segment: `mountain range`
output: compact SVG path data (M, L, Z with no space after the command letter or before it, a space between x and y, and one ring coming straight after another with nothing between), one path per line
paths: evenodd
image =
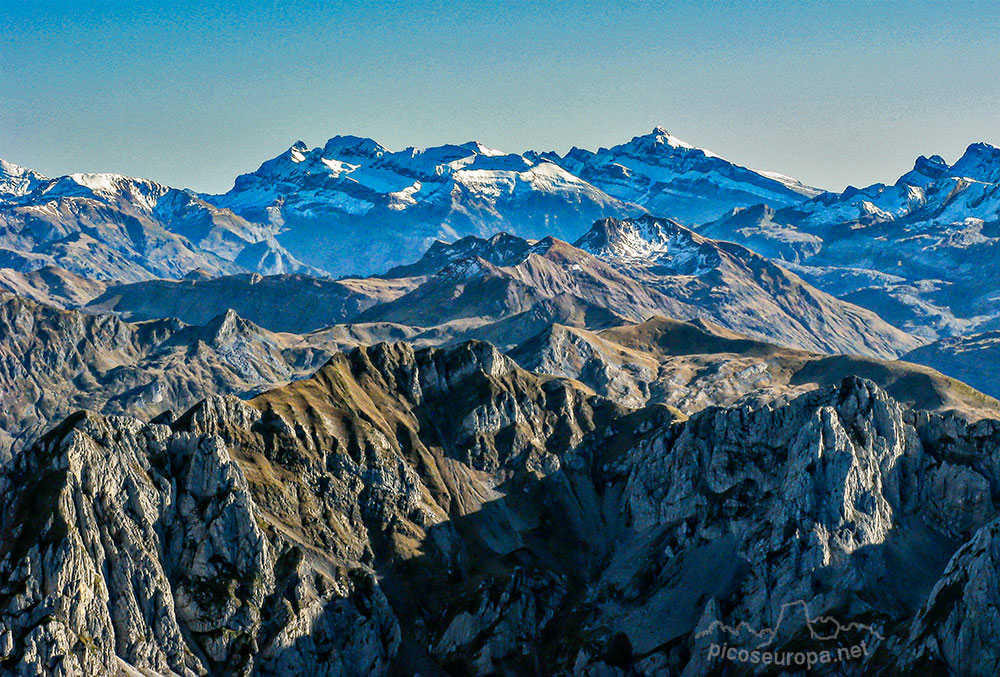
M213 395L178 417L153 421L83 412L74 414L0 469L0 638L4 669L14 674L383 674L418 671L422 674L704 674L716 669L695 633L714 624L773 627L787 604L801 599L816 615L885 628L858 669L870 674L933 673L988 674L994 663L997 510L990 489L998 480L992 459L999 424L909 409L869 380L854 377L762 406L745 401L705 408L688 418L661 404L627 408L573 380L528 372L490 345L474 341L443 349L386 343L337 354L312 377L246 400ZM808 646L808 630L786 619L775 649Z
M55 262L73 272L101 279L136 280L154 277L180 278L197 267L213 273L253 272L286 273L323 271L331 275L377 273L404 262L437 239L454 239L468 235L488 236L502 230L530 239L552 235L573 241L594 221L605 216L631 216L649 212L694 224L718 216L737 206L750 206L764 201L784 207L819 192L779 175L752 171L680 141L659 127L622 145L592 153L575 148L562 158L554 153L507 154L474 142L392 152L369 138L334 136L324 146L310 149L301 141L249 174L238 176L232 189L223 195L197 194L115 174L78 174L52 179L4 161L0 166L0 247L23 253L13 267L23 272ZM657 195L670 197L671 210Z
M866 652L847 663L812 666L817 674L993 674L997 663L1000 397L997 325L1000 284L990 264L1000 222L1000 150L974 143L956 163L924 156L895 183L827 193L780 174L747 169L657 129L612 148L508 154L474 142L392 152L371 139L338 135L316 149L299 142L214 196L109 173L54 177L0 162L0 673L18 675L390 675L552 674L585 676L747 674L738 663L714 661L709 642L740 642L746 629L770 628L774 651L821 651L816 627L865 628Z
M686 320L703 317L732 330L788 346L815 351L896 357L921 345L919 340L889 325L869 311L834 298L742 246L710 240L670 220L645 216L632 220L598 220L574 245L549 237L533 241L502 233L486 239L469 236L451 244L437 243L412 265L397 267L377 277L321 280L300 276L248 275L174 281L162 280L110 285L84 307L93 312L114 312L128 319L147 320L173 316L198 325L232 308L269 330L307 332L342 323L390 328L402 326L420 328L419 336L486 338L506 347L531 336L551 321L570 322L585 328L601 328L628 320L641 321L657 314Z
M996 257L1000 240L1000 149L983 143L970 145L961 158L951 166L938 156L920 157L913 168L892 185L876 184L860 189L851 187L841 193L826 193L790 207L759 205L748 209L736 208L728 215L698 228L706 236L739 242L782 263L822 289L876 311L894 325L918 335L934 339L997 329L1000 315L995 298L1000 279L990 262Z

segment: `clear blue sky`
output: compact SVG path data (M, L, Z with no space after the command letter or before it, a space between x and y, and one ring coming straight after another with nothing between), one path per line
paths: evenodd
M0 4L0 157L54 175L76 171L115 171L205 191L226 191L237 174L253 169L300 138L315 146L339 132L370 136L393 149L475 139L508 151L610 146L662 124L678 137L752 167L779 171L829 189L896 179L919 154L940 154L953 162L971 141L1000 142L1000 3L955 2L673 3L444 2L360 3L314 2L44 2L11 0Z

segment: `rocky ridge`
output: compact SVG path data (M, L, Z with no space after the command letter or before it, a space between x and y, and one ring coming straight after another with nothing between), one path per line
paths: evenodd
M883 322L871 312L825 294L779 266L739 245L710 240L672 221L645 216L631 220L602 219L572 245L550 236L534 242L502 232L488 239L470 236L451 243L437 242L417 261L375 277L318 280L302 276L229 276L216 279L162 280L110 286L86 306L88 312L114 312L126 319L138 320L177 315L189 323L201 323L230 307L270 330L304 332L341 324L366 327L376 341L403 338L424 345L474 338L489 340L507 348L524 341L554 321L596 330L661 314L688 321L699 317L766 341L816 352L847 353L891 358L918 347L921 341Z
M5 669L17 674L102 674L128 669L177 674L387 674L391 669L434 674L456 671L579 674L730 674L727 665L710 665L699 632L718 622L773 626L785 604L801 600L814 614L881 628L870 656L854 666L858 675L943 667L989 675L989 654L963 651L966 636L992 642L990 617L961 611L993 604L990 591L968 583L966 560L988 558L995 508L997 421L971 422L905 408L871 382L856 378L762 407L707 408L685 420L660 405L627 410L573 381L530 374L488 344L474 342L443 350L384 344L336 356L312 378L264 394L248 403L216 396L198 405L170 425L88 414L74 415L0 474L0 643ZM789 621L778 648L793 648L802 629Z
M334 351L323 342L312 344L305 338L268 332L228 311L201 326L190 326L173 319L128 324L114 317L60 310L10 295L0 294L0 460L6 461L16 451L79 408L110 414L130 414L150 418L170 410L178 413L212 393L230 393L246 396L312 373Z

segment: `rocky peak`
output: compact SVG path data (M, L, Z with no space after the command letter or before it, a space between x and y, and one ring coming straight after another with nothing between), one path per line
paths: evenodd
M922 188L926 187L939 179L947 173L949 169L948 165L939 155L928 156L919 156L915 162L913 169L900 177L896 185L905 185L914 186Z
M1000 183L1000 148L986 143L974 143L969 146L961 158L948 171L949 176L970 178L974 180L989 183Z
M4 160L0 159L0 199L19 197L26 195L48 179L39 173L29 169Z
M743 208L735 208L720 220L736 226L751 225L756 225L762 222L769 221L773 218L776 212L775 209L765 204L761 204Z
M205 325L202 333L206 342L216 346L228 345L242 337L260 336L263 332L261 328L242 318L232 309L227 309L224 313L214 318Z
M656 163L661 157L690 153L703 156L716 157L712 153L696 147L671 135L663 126L656 126L650 133L634 137L629 142L610 148L611 152L646 158Z
M349 135L337 135L328 140L323 149L323 156L329 159L335 159L340 157L374 159L382 156L387 152L386 148L371 138Z
M629 259L645 259L671 251L672 247L684 243L690 245L695 244L698 236L674 221L667 219L659 219L647 215L634 219L621 220L610 218L597 221L587 233L574 243L575 246L596 256Z
M532 245L528 240L500 231L487 239L475 236L468 236L451 243L435 240L420 259L415 263L396 267L384 274L386 278L395 278L433 274L462 259L479 258L498 266L510 265L521 259Z

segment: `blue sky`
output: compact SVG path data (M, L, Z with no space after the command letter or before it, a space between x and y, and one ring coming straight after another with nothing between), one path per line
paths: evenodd
M237 174L250 171L300 138L315 146L337 133L371 136L393 149L474 140L509 151L614 145L663 124L674 135L745 165L789 174L828 189L896 179L919 154L940 154L953 162L971 141L1000 144L1000 3L954 2L641 3L485 2L463 3L211 2L25 2L0 5L0 157L54 175L76 171L115 171L205 191L226 191Z

